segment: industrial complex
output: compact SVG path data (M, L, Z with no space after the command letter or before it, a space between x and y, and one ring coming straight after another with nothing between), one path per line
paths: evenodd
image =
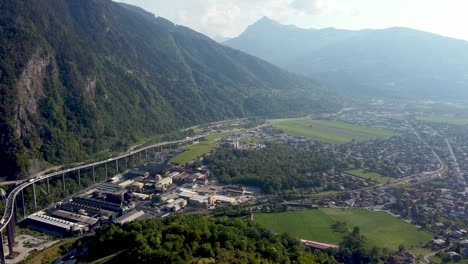
M158 217L164 217L173 213L181 213L185 210L212 210L218 205L231 205L255 199L253 195L243 187L237 186L223 186L215 185L210 182L209 172L204 168L193 169L170 164L167 159L164 167L156 162L147 162L136 168L130 169L109 179L105 182L99 183L68 199L57 203L47 209L29 215L22 225L28 228L60 237L71 236L91 231L103 224L115 223L121 225L139 219Z

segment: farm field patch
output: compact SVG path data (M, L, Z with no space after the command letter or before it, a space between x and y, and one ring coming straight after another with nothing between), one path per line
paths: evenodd
M177 164L185 164L209 152L214 149L217 145L216 141L231 133L218 133L206 136L203 141L183 148L184 152L177 156L172 159L171 162Z
M298 119L296 120L284 121L273 124L274 127L288 134L306 137L325 142L335 144L341 144L353 141L353 140L360 141L364 141L374 139L391 137L392 136L398 136L399 133L383 129L373 128L337 121L304 119Z
M345 171L345 172L351 175L366 179L375 181L378 183L385 183L394 178L384 176L378 173L370 171L368 171L364 169L353 169L355 170L351 170Z
M399 245L402 244L409 248L420 248L430 241L432 237L428 232L419 230L414 226L403 222L384 212L372 212L362 209L347 209L321 208L321 209L298 211L294 211L279 213L259 213L254 215L255 221L260 224L277 232L286 232L298 238L328 243L338 244L346 234L337 232L331 226L338 221L345 221L349 232L357 225L360 229L362 234L367 237L370 244L382 247L386 247L392 250L397 250Z

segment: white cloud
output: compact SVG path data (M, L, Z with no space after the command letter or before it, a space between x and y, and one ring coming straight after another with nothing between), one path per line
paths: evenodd
M178 16L168 18L173 19L175 23L182 24L200 31L205 34L212 36L227 36L231 37L236 36L244 30L249 25L255 22L263 16L267 16L282 23L295 23L294 18L299 17L305 17L321 15L326 15L333 12L342 12L338 7L336 0L190 0L189 2L185 0L172 0L172 3L183 3L178 11ZM350 14L351 10L345 10L346 14Z
M300 12L300 14L304 15L308 14L309 15L317 15L321 13L328 7L327 5L327 1L321 0L295 0L289 5L294 9L295 9Z
M294 10L290 7L291 0L192 0L188 1L184 0L172 0L171 4L165 4L168 5L177 6L175 14L164 13L157 7L158 3L152 3L153 10L149 10L169 19L178 24L184 25L211 36L236 36L249 25L264 16L268 16L280 20L291 15L297 15L298 11ZM131 4L133 0L121 0Z
M144 0L116 0L140 6L147 10L174 22L191 28L209 36L219 36L230 37L237 36L247 27L262 17L267 16L283 24L294 24L298 26L308 28L312 27L316 28L331 27L354 29L367 28L382 28L394 26L403 26L435 32L451 36L468 38L465 24L468 23L468 18L465 14L468 7L468 0L448 0L449 4L439 0L390 0L386 1L366 0L176 0L166 1Z

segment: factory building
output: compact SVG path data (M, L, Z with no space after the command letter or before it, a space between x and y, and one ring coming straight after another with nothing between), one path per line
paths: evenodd
M73 201L83 204L84 204L97 207L101 209L103 209L115 212L120 212L122 211L122 207L120 203L119 204L97 199L92 198L78 197L73 197Z
M225 192L226 192L232 195L244 195L246 191L245 187L232 185L230 186L226 186L223 188Z
M125 201L124 200L126 192L126 190L122 189L114 192L110 192L105 194L106 198L106 201L112 203L121 204Z
M184 188L180 188L181 192L179 193L179 197L182 198L187 199L187 200L196 195L198 195L198 193Z
M113 193L119 191L123 189L122 187L116 184L112 183L103 183L96 186L96 187L89 192L82 194L81 196L85 195L92 194L94 190L98 190L102 193Z
M201 195L199 195L198 194L193 196L189 199L189 204L196 207L206 208L210 205L212 204L210 197Z
M88 216L95 217L99 216L101 212L100 208L96 206L78 203L74 201L71 201L67 203L61 203L57 208L67 211L77 213Z
M141 217L145 214L145 212L137 210L133 210L119 217L114 220L114 223L121 225L122 225L125 223L133 221Z
M94 227L98 226L99 220L99 219L92 217L84 215L78 214L80 213L75 213L62 210L56 210L50 213L54 217L71 222L87 226L89 230L90 229Z
M82 233L88 230L87 225L79 224L46 215L44 211L41 211L36 213L29 215L24 222L25 226L33 230L50 234L56 236L63 237L72 235L76 233Z
M139 170L131 169L126 173L125 177L129 179L138 177L142 177L144 179L148 178L150 174L148 171Z

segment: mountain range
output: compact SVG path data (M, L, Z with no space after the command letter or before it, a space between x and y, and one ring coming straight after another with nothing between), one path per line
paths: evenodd
M392 28L377 30L346 30L331 28L319 29L304 29L288 25L283 25L271 19L264 17L249 27L238 37L228 40L224 44L266 60L290 71L314 78L349 95L385 98L395 98L406 99L410 98L427 99L468 99L468 42L408 28Z
M333 109L338 105L338 99L325 88L316 82L285 71L265 61L220 44L203 35L136 7L107 0L2 0L0 4L0 91L0 158L2 166L2 174L11 178L40 168L43 161L53 164L57 164L86 159L89 155L112 148L119 149L146 137L170 132L184 127L228 118L252 116L279 116L294 115Z

